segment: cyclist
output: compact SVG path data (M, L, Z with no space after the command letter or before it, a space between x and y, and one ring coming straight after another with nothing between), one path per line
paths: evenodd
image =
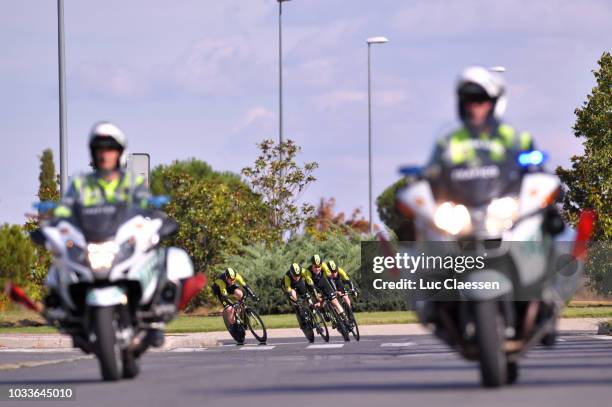
M305 270L297 263L293 263L290 268L285 274L283 278L283 290L291 302L297 313L297 302L299 298L306 298L309 294L308 292L313 285L312 280L305 274Z
M232 268L227 268L224 272L220 274L214 282L212 288L213 292L217 297L224 307L223 314L230 325L230 329L236 329L236 321L234 311L232 307L233 303L229 298L229 295L233 295L238 302L244 298L243 289L256 300L259 300L250 287L246 283L243 277Z
M347 319L343 308L336 297L335 290L323 271L322 267L323 263L319 255L316 254L311 257L311 265L306 270L306 274L309 278L313 286L321 295L316 297L320 300L318 306L322 306L323 300L328 300L340 315L343 319Z
M344 269L340 267L332 260L328 260L322 264L322 269L325 275L335 289L337 295L341 296L349 307L351 307L350 297L348 295L345 285L346 284L350 290L357 294L358 292L355 287L348 274Z

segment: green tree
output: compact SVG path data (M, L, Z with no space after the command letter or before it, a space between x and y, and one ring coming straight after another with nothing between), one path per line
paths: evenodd
M254 191L260 194L263 200L269 207L269 219L273 226L278 230L280 235L286 232L293 234L302 226L304 222L314 214L315 210L313 205L305 203L298 207L298 201L310 183L317 179L311 174L319 165L315 162L309 162L299 166L295 160L301 149L294 141L289 140L277 145L273 140L265 140L258 144L260 154L252 167L246 167L242 169L242 174L246 177Z
M195 158L191 158L187 160L175 160L169 165L159 165L154 168L151 174L151 179L150 188L152 193L156 195L171 195L171 178L178 174L187 174L194 180L211 179L215 179L223 181L227 183L241 183L240 176L230 172L220 172L213 170L211 166L205 162Z
M196 178L179 167L173 167L164 171L164 190L171 198L170 202L164 209L167 214L179 223L179 232L169 243L184 248L191 255L196 271L204 271L210 278L214 277L216 266L224 260L224 256L238 254L243 246L259 242L265 245L276 239L276 232L271 228L268 218L269 209L262 201L260 197L247 186L234 178L229 179L213 176ZM197 298L196 304L210 299L210 289Z
M41 201L58 201L60 197L59 196L58 182L53 157L53 153L51 149L45 149L40 159L40 164L39 185L38 196Z
M21 226L5 224L0 227L0 288L3 288L8 282L12 282L21 286L31 293L32 289L36 289L32 268L36 258L36 251L27 234ZM0 293L0 309L5 308L10 301Z
M315 215L307 220L304 232L320 240L325 240L330 234L337 233L342 233L346 235L352 235L356 233L367 234L369 231L369 222L363 217L360 209L356 208L352 211L351 215L348 219L344 212L335 213L335 206L336 201L333 197L328 199L321 198L318 206ZM375 224L375 230L379 229Z
M599 70L593 71L596 81L596 85L581 106L575 110L577 119L573 128L575 137L583 139L584 155L571 157L572 165L570 169L557 168L557 172L566 187L563 204L566 218L575 225L580 211L587 209L595 210L597 217L593 240L601 242L612 242L612 55L605 51L598 62ZM591 257L587 270L591 283L601 294L612 294L612 266L608 260L600 259ZM609 256L609 250L596 250L602 256Z
M397 238L405 241L414 240L414 223L399 211L396 205L396 195L398 191L406 186L410 179L408 178L402 178L387 188L377 197L376 202L379 217L388 228L393 231Z

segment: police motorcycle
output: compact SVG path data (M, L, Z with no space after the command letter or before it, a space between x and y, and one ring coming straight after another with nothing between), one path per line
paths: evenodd
M423 324L431 328L435 334L467 359L479 362L482 386L497 387L516 382L518 375L518 360L533 346L540 343L551 346L555 343L556 323L564 304L573 294L578 284L584 246L574 242L556 242L555 237L561 234L565 227L554 203L561 191L561 183L557 176L544 172L542 166L546 157L543 152L535 150L516 154L502 163L484 160L474 166L441 165L427 168L403 167L400 172L414 181L396 194L396 203L399 210L414 222L416 239L401 250L412 253L441 252L455 256L463 255L482 256L484 268L453 275L453 285L448 289L413 294L410 300ZM590 216L582 216L577 239L583 242L588 239ZM484 287L487 282L497 283L493 289L468 289L460 287ZM428 279L447 279L449 273L433 274Z
M75 346L87 353L93 353L98 360L103 379L107 381L136 377L139 372L139 358L150 346L159 347L164 342L163 329L176 315L178 310L194 293L193 279L198 278L198 289L205 285L201 274L195 277L192 263L187 253L176 247L160 247L160 241L178 231L178 224L158 209L144 209L123 203L88 207L76 206L70 218L53 218L41 223L41 227L30 234L33 241L46 247L53 255L53 263L48 272L46 283L49 290L41 312L50 325L71 336ZM149 207L158 208L168 201L164 196L149 199ZM40 213L53 208L53 203L42 202L37 205ZM20 297L18 287L12 294L12 298Z

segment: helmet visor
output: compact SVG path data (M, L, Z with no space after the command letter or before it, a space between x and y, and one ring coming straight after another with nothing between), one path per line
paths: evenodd
M90 146L92 150L101 149L115 149L120 151L124 149L113 137L107 136L96 136L91 142Z
M492 99L485 90L480 85L473 83L466 83L460 87L458 92L460 101L463 103L482 103L487 101L491 101Z

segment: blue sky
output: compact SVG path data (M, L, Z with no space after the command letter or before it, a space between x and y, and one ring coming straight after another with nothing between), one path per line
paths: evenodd
M367 209L367 96L366 37L385 34L391 42L373 48L374 196L396 179L398 165L423 163L436 137L456 124L454 81L464 67L474 64L506 66L509 98L508 122L533 133L539 147L550 152L551 166L568 164L570 155L581 153L581 143L572 136L573 112L595 83L591 72L602 52L612 50L612 5L611 1L527 0L414 0L293 0L283 6L285 134L303 147L302 161L318 160L317 181L302 198L315 204L322 197L336 197L338 210ZM94 121L105 119L118 123L129 137L130 151L151 153L152 165L193 157L208 161L215 169L237 171L255 161L257 141L278 137L277 3L273 0L185 0L174 2L155 0L107 1L65 0L68 114L69 174L87 169L87 133ZM0 163L3 187L0 196L0 222L22 223L38 189L38 155L50 146L58 159L57 33L55 0L6 0L0 18L0 87L4 96L0 101L0 126L4 156Z

